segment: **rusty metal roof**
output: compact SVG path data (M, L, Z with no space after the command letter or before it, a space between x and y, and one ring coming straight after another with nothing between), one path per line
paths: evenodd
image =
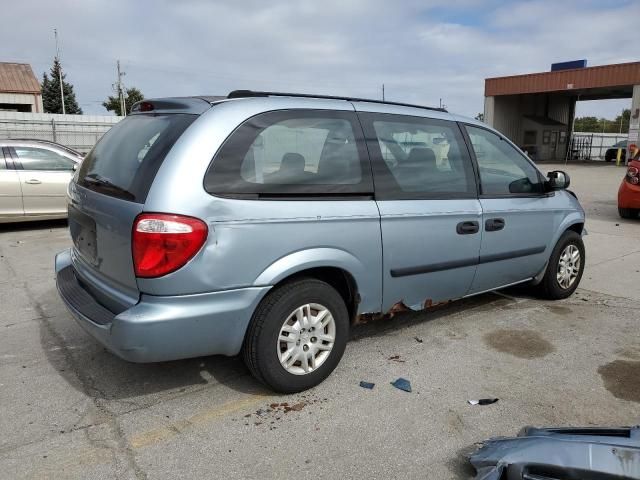
M491 78L485 79L485 96L513 95L520 94L554 92L567 92L573 90L579 90L637 85L640 84L640 62L606 65L575 69Z
M41 87L29 64L17 63L0 62L0 93L41 93Z

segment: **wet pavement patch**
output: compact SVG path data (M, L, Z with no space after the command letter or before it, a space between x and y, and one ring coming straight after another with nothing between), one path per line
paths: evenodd
M598 372L601 376L608 391L617 398L640 403L640 361L622 360L617 360L599 367Z
M571 308L563 306L555 305L550 305L546 307L553 313L560 315L567 315L572 313L572 312Z
M512 355L517 357L526 359L541 358L555 351L555 347L550 342L546 340L537 332L532 330L501 329L495 330L484 335L484 340L487 345L494 350Z

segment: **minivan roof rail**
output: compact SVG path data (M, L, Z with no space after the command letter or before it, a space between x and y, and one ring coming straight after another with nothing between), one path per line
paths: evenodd
M389 105L409 107L418 108L443 112L447 112L447 110L443 108L425 106L405 103L385 101L383 100L358 98L354 97L333 96L327 95L276 92L243 90L235 90L230 92L227 96L228 99L254 97L270 97L268 96L285 97L318 98L323 99L342 100L354 102L365 102Z

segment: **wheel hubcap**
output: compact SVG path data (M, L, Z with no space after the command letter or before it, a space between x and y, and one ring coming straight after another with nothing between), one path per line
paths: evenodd
M298 375L303 375L313 372L323 364L329 356L334 344L336 332L335 321L330 311L320 304L310 303L295 309L286 319L280 331L277 343L277 351L279 360L282 366L287 372Z
M580 271L581 263L581 258L579 248L573 244L569 244L561 253L558 264L557 281L561 288L566 289L570 288L575 282Z

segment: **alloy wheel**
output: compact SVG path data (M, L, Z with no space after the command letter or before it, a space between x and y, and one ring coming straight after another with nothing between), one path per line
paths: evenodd
M332 314L325 306L315 303L309 303L296 308L287 318L281 328L277 342L277 352L280 363L287 372L297 375L305 375L318 369L328 358L334 345L336 333L336 325Z
M575 282L579 274L581 266L581 257L580 252L577 246L573 244L568 244L562 252L559 258L557 274L557 281L561 288L566 289L570 288Z

